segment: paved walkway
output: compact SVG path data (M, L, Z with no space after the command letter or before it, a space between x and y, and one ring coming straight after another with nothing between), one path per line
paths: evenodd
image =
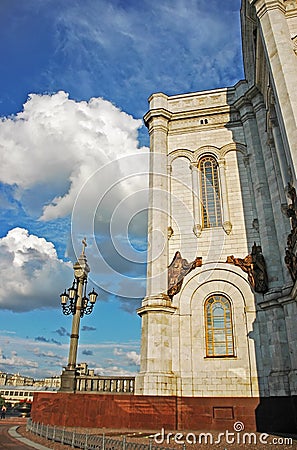
M2 419L0 422L0 448L3 450L26 450L34 448L38 450L47 450L49 448L31 441L26 438L22 437L16 430L19 425L26 423L26 419L12 418L7 419Z

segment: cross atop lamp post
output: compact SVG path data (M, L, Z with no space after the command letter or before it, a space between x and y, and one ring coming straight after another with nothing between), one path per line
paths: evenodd
M68 364L61 376L61 390L74 392L76 387L76 373L77 355L79 335L80 319L85 315L89 315L93 310L98 294L93 290L89 293L87 298L86 292L88 275L90 270L85 253L85 248L87 247L86 238L81 241L83 245L81 254L73 266L74 272L74 280L72 286L66 291L60 295L63 314L68 315L72 314L73 316L69 351Z

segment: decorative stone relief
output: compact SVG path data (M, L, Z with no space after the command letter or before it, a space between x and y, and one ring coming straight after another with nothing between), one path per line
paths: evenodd
M232 225L230 221L225 221L223 224L223 228L227 235L229 235L231 233L232 229Z
M284 207L283 210L287 216L290 220L291 227L291 231L287 238L287 247L285 251L285 257L284 259L293 281L295 282L297 278L297 260L296 253L297 231L297 202L296 191L292 184L289 181L287 188L287 195L290 199L291 203Z
M168 228L168 240L171 238L174 233L174 231L170 225Z
M184 278L187 274L196 268L201 267L202 263L202 257L197 257L194 261L189 263L187 260L182 258L181 253L177 251L168 269L168 296L172 299L174 295L180 292Z
M260 293L264 293L268 291L268 279L265 260L262 251L261 246L257 246L255 242L250 253L244 259L236 258L232 255L227 257L226 262L240 267L248 276L248 280L250 284L254 291Z
M252 226L258 233L259 231L259 223L258 218L254 218L256 219L253 219Z
M193 228L193 232L197 238L201 236L202 230L202 226L199 224L195 224Z

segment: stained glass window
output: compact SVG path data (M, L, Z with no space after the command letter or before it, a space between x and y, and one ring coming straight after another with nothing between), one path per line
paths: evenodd
M234 356L234 342L233 337L232 314L230 301L226 297L219 295L214 295L207 299L205 306L205 317L206 339L206 352L207 356L211 357Z
M216 227L221 225L222 221L220 194L218 175L218 169L217 162L214 157L210 156L204 156L199 162L199 168L201 172L201 190L202 212L202 222L203 228L207 228Z

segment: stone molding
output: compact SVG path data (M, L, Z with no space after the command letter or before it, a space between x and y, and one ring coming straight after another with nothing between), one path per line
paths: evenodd
M141 316L146 313L153 312L162 312L170 314L174 314L177 308L177 307L172 305L172 302L170 298L167 294L161 294L159 295L154 295L147 297L144 298L142 302L142 306L141 307L137 309L137 313L140 317Z
M168 120L170 120L172 116L172 115L169 111L164 109L165 108L160 108L152 110L151 110L146 113L143 118L145 125L151 130L153 118L154 119L163 119L163 121L167 126ZM166 130L167 132L167 128L166 126Z
M172 150L168 155L168 165L171 167L172 162L179 157L184 157L188 159L190 163L196 164L199 160L201 156L207 153L213 155L217 159L224 159L227 153L231 151L237 151L241 153L245 156L247 156L247 149L246 145L238 142L231 142L226 144L220 148L213 146L208 145L200 147L194 150L182 148Z
M284 13L286 12L286 7L284 3L284 0L250 0L250 3L254 5L256 9L257 16L258 16L260 20L268 11L277 9Z

